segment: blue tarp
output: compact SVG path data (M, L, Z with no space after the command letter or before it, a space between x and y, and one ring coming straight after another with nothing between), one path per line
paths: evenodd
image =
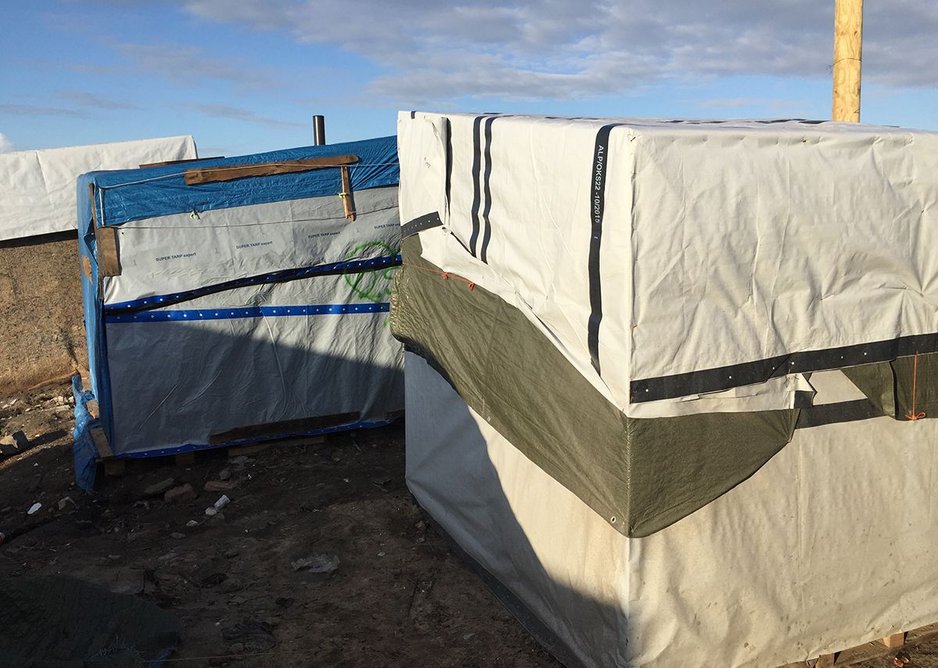
M89 185L93 184L96 190L95 205L98 221L103 226L116 226L130 221L194 211L198 212L241 206L336 194L342 191L339 168L331 168L271 176L241 178L235 180L186 186L183 175L186 170L297 161L313 158L346 155L358 155L359 161L349 167L352 191L399 184L399 168L396 149L396 136L347 143L288 149L238 157L211 159L149 168L88 173L78 179L79 231L84 233L89 231L91 223Z

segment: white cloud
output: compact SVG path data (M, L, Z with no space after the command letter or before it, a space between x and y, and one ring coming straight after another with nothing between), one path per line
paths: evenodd
M118 100L102 97L86 91L70 90L58 93L61 97L83 107L88 108L110 111L117 110L136 110L141 107L127 101Z
M135 66L144 71L187 85L198 86L206 81L219 80L235 84L244 90L264 89L279 86L275 76L253 67L238 59L227 59L211 56L203 48L165 44L140 44L126 43L117 45L118 51L134 62Z
M0 133L0 153L10 152L14 151L14 147L11 141L2 133Z
M833 3L814 0L779 0L773 3L732 0L717 2L644 0L588 2L581 0L478 0L472 3L446 3L435 0L362 0L350 6L345 0L292 0L274 4L263 0L185 0L186 11L206 19L246 24L256 29L289 31L299 41L334 45L373 61L382 72L372 83L371 92L410 102L443 100L461 96L562 99L587 95L622 94L641 86L667 81L678 84L706 77L741 75L772 75L803 78L828 78L832 55ZM929 87L938 85L938 68L909 66L938 60L938 4L931 0L892 0L888 3L867 3L864 42L864 77L894 86Z
M192 103L188 107L212 117L223 118L261 124L273 127L306 127L303 123L284 121L279 119L263 116L249 109L229 105L200 103Z

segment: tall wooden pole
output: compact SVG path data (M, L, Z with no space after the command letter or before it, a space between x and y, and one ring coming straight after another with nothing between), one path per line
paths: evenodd
M860 122L860 106L862 43L863 0L835 0L834 52L833 73L833 106L832 117L833 121Z

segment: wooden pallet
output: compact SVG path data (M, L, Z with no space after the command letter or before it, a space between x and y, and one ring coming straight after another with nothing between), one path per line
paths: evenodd
M893 655L900 648L906 647L906 651L914 652L913 646L930 639L938 638L938 622L906 632L898 632L874 641L831 654L825 654L813 660L788 664L781 668L804 668L809 665L815 668L832 668L845 667Z
M274 446L291 445L315 445L322 444L325 440L325 435L315 436L294 437L255 444L227 447L226 451L228 458L240 456L253 456ZM107 476L122 476L126 471L126 460L115 457L103 429L98 427L91 429L90 433ZM210 452L215 449L210 449L172 454L176 467L186 467L194 464L198 453L203 452Z

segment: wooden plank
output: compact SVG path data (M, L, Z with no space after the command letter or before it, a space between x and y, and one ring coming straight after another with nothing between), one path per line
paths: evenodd
M209 435L209 443L213 445L224 445L233 441L241 441L251 439L286 437L325 428L353 423L360 419L360 413L349 413L305 418L238 427L224 432Z
M119 256L118 229L113 227L100 227L95 229L96 245L96 253L98 262L99 276L117 276L121 274L121 266Z
M197 168L184 171L184 180L187 185L195 185L216 182L229 181L242 178L304 172L319 169L349 165L358 162L359 158L353 155L342 155L272 163L264 163L249 165Z
M101 459L113 458L114 454L109 445L108 440L104 431L101 427L93 427L90 431L91 437Z
M354 222L356 218L356 214L353 194L350 179L350 174L347 166L340 167L342 190L339 195L343 203L345 217L350 221Z
M835 8L832 117L833 121L860 122L861 69L862 63L862 42L863 0L835 0Z
M824 655L819 656L814 668L832 668L835 664L836 654L824 654Z
M175 464L178 466L190 466L195 463L195 452L190 451L188 452L179 453L174 456Z
M879 641L887 648L895 648L902 647L905 643L905 632L899 632L885 637Z
M271 443L266 443L238 446L228 448L227 451L229 458L240 456L249 456L265 450L271 447Z
M839 651L831 655L827 655L818 658L815 668L829 666L837 668L846 668L859 664L868 663L885 659L883 665L891 665L887 658L895 655L895 647L885 647L884 638ZM924 642L932 641L938 637L938 622L930 625L918 628L901 635L905 636L905 647L912 648ZM787 664L780 668L805 668L805 662L799 661L795 663ZM901 634L893 634L887 638L892 638ZM821 663L822 659L827 663Z

